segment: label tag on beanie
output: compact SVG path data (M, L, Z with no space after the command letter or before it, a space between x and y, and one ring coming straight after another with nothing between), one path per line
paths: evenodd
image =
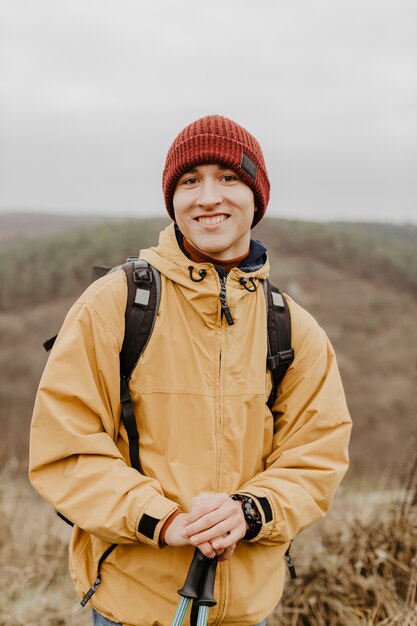
M257 176L257 170L258 168L256 164L243 152L242 153L242 157L240 167L250 176L255 180L256 180Z

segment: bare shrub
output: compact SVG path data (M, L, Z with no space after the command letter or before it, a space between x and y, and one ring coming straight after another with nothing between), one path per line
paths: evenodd
M381 626L417 626L417 461L417 457L406 481L406 486L401 500L389 508L385 515L376 517L367 524L355 519L350 525L348 537L337 534L324 535L322 549L310 559L308 569L300 572L297 580L287 584L282 603L269 623L273 626L357 626L377 624Z

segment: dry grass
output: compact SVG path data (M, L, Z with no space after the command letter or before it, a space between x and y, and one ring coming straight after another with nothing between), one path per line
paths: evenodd
M88 611L79 612L80 607L70 583L67 571L67 547L70 533L68 527L57 519L55 514L49 506L42 502L21 475L16 475L16 467L9 462L0 475L0 626L91 626Z
M283 601L269 621L269 626L357 626L361 625L400 626L417 626L417 459L406 481L406 488L400 493L386 492L367 494L340 491L330 514L326 519L297 538L292 552L296 562L298 577L295 581L288 580ZM89 610L80 608L67 573L67 547L70 530L32 490L25 479L16 473L16 469L10 462L0 474L0 626L91 626Z
M381 507L372 514L368 503L366 514L362 511L349 520L349 500L345 500L345 515L348 522L340 532L321 532L321 546L309 555L308 564L301 568L298 579L287 584L283 599L274 616L269 622L270 626L358 626L367 625L394 626L417 626L417 461L417 457L408 477L405 490L389 506Z

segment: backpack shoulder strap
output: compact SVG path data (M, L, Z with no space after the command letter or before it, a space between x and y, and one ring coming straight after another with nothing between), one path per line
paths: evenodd
M129 388L129 381L133 371L150 338L155 322L160 300L161 288L160 274L157 270L141 259L130 257L122 267L127 277L128 292L125 316L125 334L120 356L120 394L122 410L121 417L128 436L129 444L129 453L131 465L140 472L141 468L139 458L139 436L133 404Z
M278 288L273 285L267 279L263 281L263 286L266 300L267 316L268 348L267 367L271 372L272 378L272 389L266 405L271 409L277 396L278 388L294 358L294 351L291 345L291 321L289 307L283 295Z
M122 267L127 277L128 293L125 314L125 334L120 356L120 375L129 380L133 370L137 363L148 342L154 326L160 300L161 290L161 282L159 272L145 261L137 258L130 258Z

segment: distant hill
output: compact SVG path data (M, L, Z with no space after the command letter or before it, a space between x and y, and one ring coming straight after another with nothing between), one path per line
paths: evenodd
M114 221L116 218L110 216L76 215L63 215L43 213L8 212L4 213L0 213L0 243L24 239L29 239L43 237L60 232L82 228L91 225L96 225L100 223Z
M326 331L335 347L354 424L351 452L352 463L351 476L364 481L400 473L405 459L415 446L417 407L416 389L417 375L417 227L362 224L321 224L264 218L253 234L268 245L273 281L315 316ZM40 238L27 239L23 248L16 240L5 242L0 248L0 416L1 435L0 457L16 456L26 465L29 423L36 388L46 360L41 343L58 330L69 306L89 282L91 266L95 264L116 264L145 247L156 243L159 232L169 221L162 219L116 221L63 231Z

